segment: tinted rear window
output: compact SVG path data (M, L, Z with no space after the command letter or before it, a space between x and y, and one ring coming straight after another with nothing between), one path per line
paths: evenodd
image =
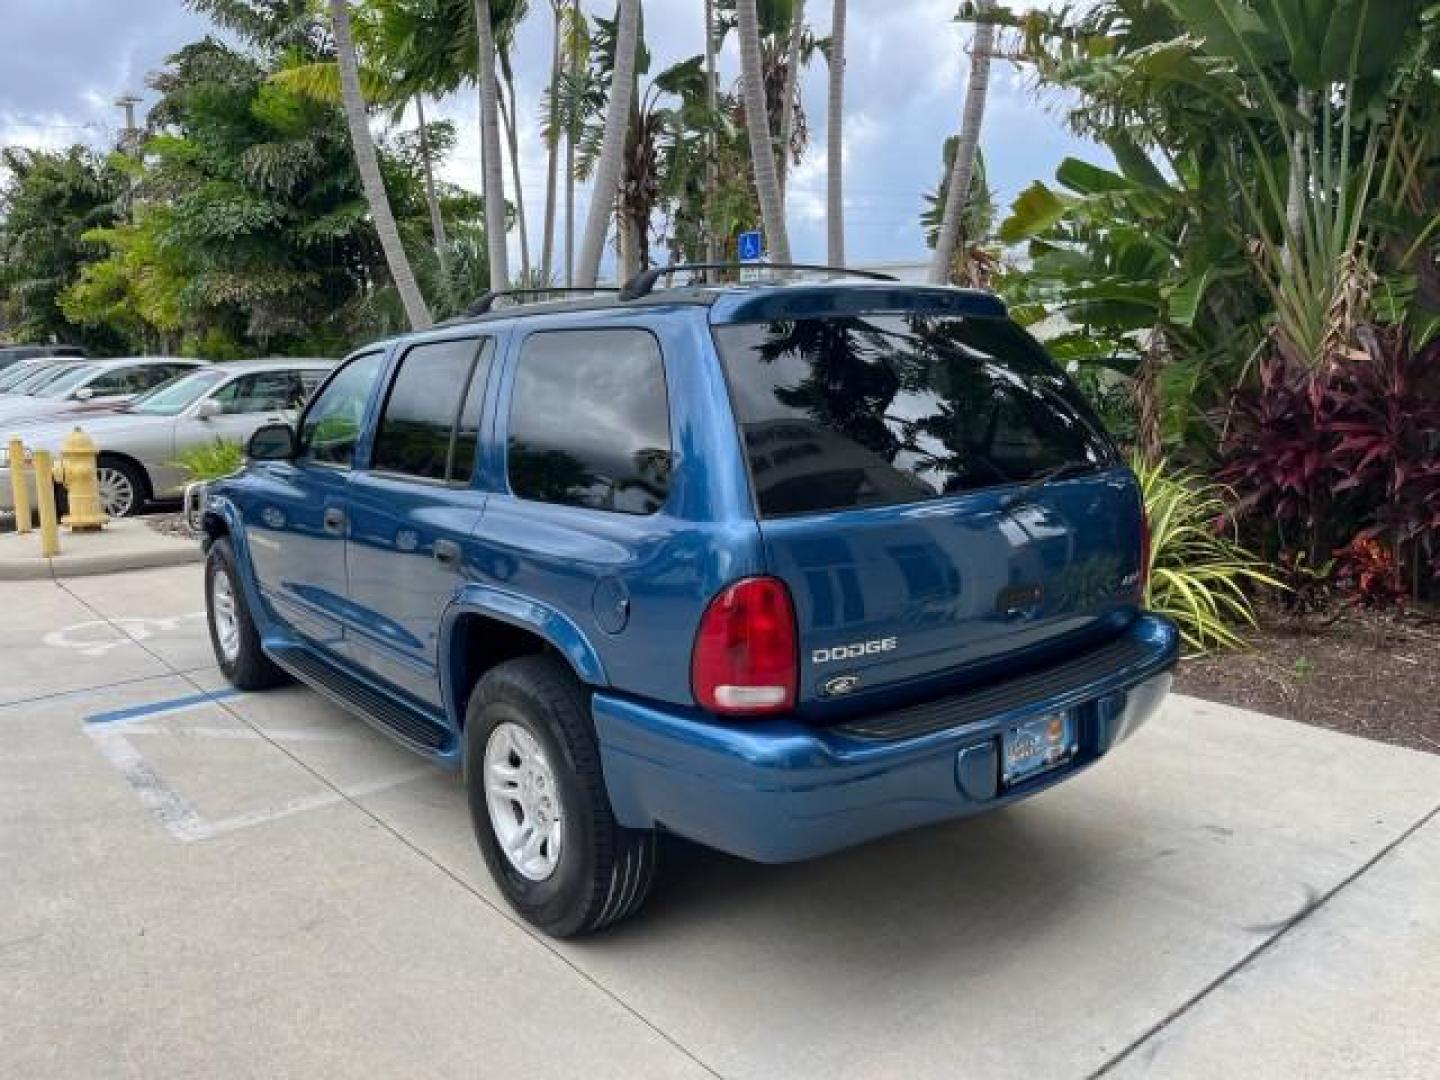
M1098 466L1113 463L1113 448L1075 389L1034 341L1007 320L903 314L717 326L715 333L747 451L760 514L767 517L913 502L1031 479L1066 462L1083 462Z

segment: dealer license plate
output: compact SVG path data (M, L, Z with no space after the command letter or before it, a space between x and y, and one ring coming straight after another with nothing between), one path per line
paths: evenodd
M1060 766L1070 760L1075 751L1075 720L1072 712L1067 711L1043 715L1005 729L1002 735L1002 757L1001 778L1004 785L1013 785Z

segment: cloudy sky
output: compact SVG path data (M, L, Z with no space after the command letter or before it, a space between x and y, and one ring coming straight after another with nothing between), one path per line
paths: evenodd
M937 185L942 139L957 129L966 71L969 30L951 21L959 0L849 0L847 47L846 189L848 254L855 265L923 259L924 241L918 222L923 193ZM98 146L113 145L122 118L113 100L128 90L150 99L144 80L173 51L210 30L206 20L188 11L180 0L0 0L0 144L58 147L79 141ZM1105 152L1068 134L1050 106L1038 103L1015 68L1002 62L994 69L982 143L1002 207L1033 179L1051 177L1061 158L1072 154L1102 161ZM804 94L811 121L811 145L805 161L793 176L787 203L795 259L821 260L824 252L826 70L819 57L805 75ZM521 163L531 235L538 238L543 209L545 158L535 119L548 73L549 43L548 5L537 1L519 39L517 62L522 112ZM699 0L645 0L647 38L654 56L652 72L703 50ZM446 101L434 112L457 121L461 142L444 170L449 180L479 188L479 159L474 92ZM810 0L808 15L817 35L829 34L830 3ZM739 75L733 39L720 60L727 84ZM613 11L611 0L585 0L587 9Z

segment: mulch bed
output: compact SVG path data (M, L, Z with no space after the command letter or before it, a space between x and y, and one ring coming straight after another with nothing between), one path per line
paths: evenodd
M1392 617L1351 610L1327 627L1322 620L1289 618L1277 609L1261 607L1259 629L1248 634L1249 649L1181 662L1174 687L1178 692L1433 753L1440 753L1440 620L1428 613L1414 612Z

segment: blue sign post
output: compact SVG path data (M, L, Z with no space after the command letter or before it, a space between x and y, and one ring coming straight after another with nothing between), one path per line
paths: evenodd
M763 237L760 231L756 230L739 233L737 244L739 261L744 262L760 262L763 257Z

